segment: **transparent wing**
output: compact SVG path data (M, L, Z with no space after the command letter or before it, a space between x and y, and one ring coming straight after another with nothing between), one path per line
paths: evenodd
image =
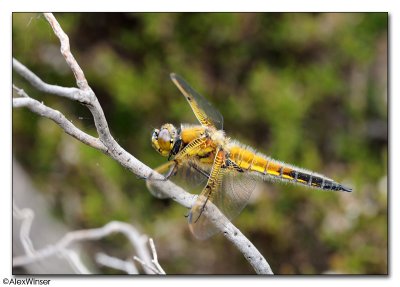
M202 214L207 207L209 201L213 203L230 221L240 214L240 213L247 204L253 191L258 183L256 176L250 173L244 172L239 172L234 169L226 169L223 174L222 181L209 197L203 193L199 195L189 214L189 223L190 229L196 238L203 240L210 237L219 231L217 228L208 217Z
M207 177L206 175L209 174L209 170L204 170L204 169L199 172L199 168L195 169L193 164L188 161L187 162L179 164L177 168L176 174L169 179L181 187L189 191L193 192L198 191L199 193L206 183ZM146 180L146 185L149 190L155 197L160 198L168 198L162 191L161 187L162 181L151 177ZM175 161L170 161L155 169L156 172L164 176L168 175L175 165Z
M152 195L158 198L169 198L162 192L161 187L162 181L158 179L157 179L156 175L152 174L151 174L149 178L146 179L146 185L148 189ZM154 171L165 177L168 173L170 173L176 163L174 161L170 161L154 169Z
M223 129L223 117L218 110L214 108L210 102L209 102L192 88L189 85L183 78L176 74L172 73L170 76L174 83L186 98L194 113L196 117L202 125L207 126L215 126L219 130Z
M238 216L243 209L249 201L250 197L252 193L256 187L258 182L257 178L254 174L247 172L239 172L233 169L225 174L224 179L222 183L222 187L221 192L217 193L214 201L221 210L229 220L233 220L237 216Z

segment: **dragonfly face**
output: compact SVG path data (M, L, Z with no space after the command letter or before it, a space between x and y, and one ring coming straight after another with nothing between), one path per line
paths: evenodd
M152 136L152 140L151 138L153 148L157 151L163 156L169 156L177 140L178 133L176 127L171 124L163 124L160 129L156 129L154 130Z
M227 137L223 131L223 117L210 103L187 84L182 78L175 74L171 74L171 79L186 98L200 125L182 125L179 131L171 124L165 124L159 129L154 129L152 137L152 145L162 156L168 156L168 162L156 169L157 173L164 174L166 180L180 171L184 178L191 181L205 182L204 187L191 209L188 217L190 229L197 239L206 239L218 231L213 223L203 214L211 202L230 220L237 216L249 201L250 196L256 185L257 179L296 183L304 186L323 190L342 191L351 192L350 188L344 186L325 176L275 160L258 152ZM147 187L156 196L161 196L162 192L150 177L147 181Z

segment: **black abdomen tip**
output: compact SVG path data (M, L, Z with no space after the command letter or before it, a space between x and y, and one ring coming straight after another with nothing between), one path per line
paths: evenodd
M352 192L352 188L347 187L342 185L340 185L339 188L339 190L347 192Z

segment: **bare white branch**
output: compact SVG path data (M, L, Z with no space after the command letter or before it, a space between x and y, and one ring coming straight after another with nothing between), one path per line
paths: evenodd
M48 118L52 120L56 123L68 134L80 141L84 143L105 153L107 149L102 143L99 139L93 137L85 133L79 129L68 120L62 113L47 106L34 99L29 97L26 92L20 89L14 85L14 90L19 94L24 96L20 98L13 98L13 107L16 108L26 107L33 112L41 116Z
M33 245L33 243L29 235L34 217L34 212L29 208L25 208L21 209L13 202L13 217L21 221L20 236L20 240L24 249L24 250L28 257L36 257L36 251ZM64 249L59 251L58 255L59 254L65 258L70 264L75 271L79 274L91 274L81 261L77 253L72 250Z
M154 273L154 274L163 275L165 274L160 273L156 268L140 259L139 257L135 256L134 255L133 259L138 262L142 265L144 270L147 270Z
M46 13L45 17L52 27L54 32L60 40L61 46L61 52L74 74L79 88L66 88L48 84L43 81L27 68L16 60L13 60L13 69L36 88L41 91L68 98L79 102L85 104L92 114L99 138L94 138L79 130L60 113L31 98L27 97L25 92L22 91L16 92L24 98L13 98L13 107L26 107L33 112L46 117L54 121L67 133L86 144L102 151L133 173L142 178L147 178L151 173L153 177L161 176L155 174L153 170L138 160L119 145L111 135L103 110L96 96L89 86L83 72L77 63L70 50L68 37L63 31L55 18L52 14ZM273 274L269 264L254 246L230 221L226 219L216 207L211 204L207 204L208 208L204 215L209 216L226 238L236 246L252 266L257 273L262 274ZM167 196L185 207L190 208L195 201L196 197L169 181L163 182L161 181L157 183ZM87 237L75 232L74 239L67 236L54 246L60 249L76 241L76 238L93 239L93 234L87 238ZM50 254L54 254L54 249L50 248L41 250L39 257L44 258ZM26 262L27 258L15 258L14 263ZM141 254L140 258L144 258Z
M151 265L143 261L143 260L136 256L133 257L134 261L135 261L139 262L142 266L144 270L149 270L159 275L166 275L165 271L163 269L159 263L158 261L158 257L156 251L154 243L152 238L149 238L149 243L152 253L153 257L151 261L152 262L154 266Z
M154 260L150 260L150 255L146 245L147 237L139 234L134 227L126 223L120 222L111 222L101 228L96 229L76 231L67 233L57 244L46 247L40 250L35 250L29 235L33 220L34 214L32 210L28 208L20 209L14 202L13 207L13 217L21 221L20 240L27 255L13 258L13 266L19 266L28 264L45 259L50 256L59 255L66 259L74 269L77 274L92 274L81 260L79 254L75 251L71 249L72 244L79 241L99 239L112 233L119 232L125 235L136 250L137 254L143 257L148 264ZM131 261L124 261L101 253L96 256L96 261L106 266L125 271L129 274L138 274L136 266ZM155 273L146 269L145 272ZM153 256L154 259L154 251Z
M24 249L25 253L29 256L33 256L33 255L35 251L34 247L29 235L34 217L34 214L32 210L28 208L20 209L19 209L17 205L13 202L13 216L17 219L23 222L21 223L20 236L20 240Z
M24 90L19 88L13 84L12 86L14 91L21 97L29 97L25 92Z
M159 272L159 274L166 274L165 272L159 263L158 260L157 252L156 251L154 242L152 238L149 238L149 241L152 252L153 257L152 262L155 266Z
M121 233L125 235L135 249L137 254L146 262L150 265L151 261L150 254L146 245L147 239L140 234L133 226L123 222L113 221L100 228L81 230L69 232L60 240L56 244L47 246L38 250L34 250L30 254L19 256L13 258L13 267L30 264L44 259L48 257L60 254L69 257L68 259L74 263L74 267L79 266L78 269L82 271L85 270L84 265L78 262L79 258L75 258L72 253L65 253L66 251L70 251L70 248L74 243L89 240L98 240L113 233Z
M66 34L62 29L60 25L52 13L44 13L45 17L51 26L56 36L59 38L61 46L60 50L66 61L69 66L74 74L78 87L82 90L91 90L86 79L82 70L75 59L70 50L69 38Z
M130 261L121 260L121 259L113 257L103 253L97 253L96 256L96 261L97 263L110 268L123 271L128 274L139 274L139 272L134 263Z
M76 251L69 249L64 249L60 251L61 256L67 260L77 274L93 274L89 270L83 263L79 255Z
M90 103L87 99L87 95L82 93L79 89L71 87L72 88L57 86L58 85L53 85L46 83L26 67L13 57L12 63L13 65L13 69L33 86L37 89L42 92L51 94L67 98L76 101L83 103Z

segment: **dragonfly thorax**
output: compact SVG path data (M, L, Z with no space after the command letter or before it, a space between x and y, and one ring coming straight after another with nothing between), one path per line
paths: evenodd
M222 146L226 144L226 139L225 132L222 130L215 130L211 132L210 135L211 140L218 146Z
M152 136L152 144L153 148L157 150L162 156L169 156L178 138L178 132L175 126L171 124L163 124L160 129L154 129Z

